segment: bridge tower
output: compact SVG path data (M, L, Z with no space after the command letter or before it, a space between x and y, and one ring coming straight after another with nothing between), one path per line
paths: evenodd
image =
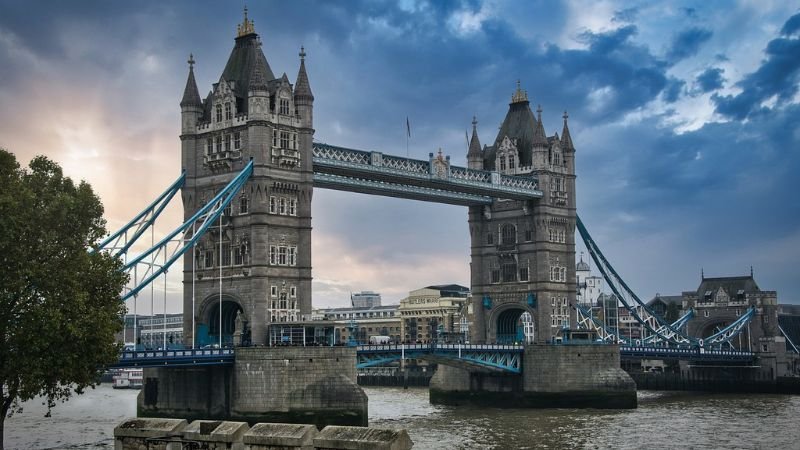
M522 342L520 316L526 312L533 316L535 343L549 342L560 328L574 324L573 306L576 298L575 257L575 236L576 214L574 148L568 127L566 111L561 138L557 133L549 137L545 133L539 106L536 117L531 110L527 94L518 83L505 118L493 145L480 148L475 120L467 158L469 167L521 177L537 177L544 195L541 199L528 201L496 200L490 206L471 206L468 213L471 242L471 278L474 318L471 334L474 342Z
M254 161L253 175L222 217L184 258L184 334L186 341L200 345L218 342L221 333L225 342L250 336L253 343L265 343L268 323L300 320L311 311L311 233L313 97L305 67L305 51L301 47L299 72L293 87L285 73L280 78L274 75L261 48L261 41L245 9L243 22L237 26L235 43L222 74L205 99L201 100L193 71L194 61L190 55L188 77L181 104L182 165L186 172L186 182L182 192L185 218L189 218L239 172L250 159Z

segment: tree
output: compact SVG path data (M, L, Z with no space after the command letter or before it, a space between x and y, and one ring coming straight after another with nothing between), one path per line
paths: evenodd
M40 396L46 400L48 409L98 383L100 370L118 359L120 348L114 335L122 330L124 308L119 294L127 281L119 260L101 252L89 253L88 249L106 233L102 205L88 184L82 181L77 186L63 174L58 164L42 156L34 158L27 169L21 169L13 154L0 148L0 337L0 413L0 450L2 443L4 419L20 409L21 402Z

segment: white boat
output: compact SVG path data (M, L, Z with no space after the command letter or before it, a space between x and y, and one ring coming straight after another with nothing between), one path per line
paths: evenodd
M117 374L113 376L113 382L112 387L116 389L123 389L127 388L136 389L141 389L143 385L143 369L139 368L134 368L130 369L121 369Z

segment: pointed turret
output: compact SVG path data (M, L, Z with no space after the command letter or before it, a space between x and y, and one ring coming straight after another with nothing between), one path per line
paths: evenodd
M267 67L265 58L256 58L255 63L249 77L249 87L250 91L267 91L268 74L269 70Z
M189 67L189 72L184 92L183 97L180 103L180 107L191 106L197 106L202 107L202 103L197 86L193 70L193 66L195 62L191 53L188 61Z
M483 157L480 143L477 131L477 120L475 116L473 116L472 126L473 124L472 136L470 140L467 158L469 168L473 169L482 170L483 168Z
M306 53L302 45L299 53L300 61L300 66L294 88L294 101L297 112L301 119L304 127L313 128L313 105L314 97L311 90L305 66L305 61Z
M181 102L180 102L182 121L182 135L195 133L198 122L202 116L203 112L203 104L199 94L193 70L193 66L195 62L191 53L188 61L189 67L189 73Z
M570 133L568 127L568 114L565 110L563 117L564 121L561 139L562 147L564 150L571 151L575 151L573 144Z
M548 144L546 133L543 126L542 119L541 115L542 111L541 105L538 105L537 112L536 124L536 128L533 137L532 144L535 146L547 146Z

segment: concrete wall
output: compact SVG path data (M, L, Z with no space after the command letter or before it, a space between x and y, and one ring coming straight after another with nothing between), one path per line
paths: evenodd
M144 369L144 386L138 398L138 417L176 417L192 420L202 419L235 420L251 423L264 422L312 423L321 427L329 424L367 426L368 398L357 384L356 374L355 349L343 347L254 347L237 349L234 366L211 366L201 367Z

